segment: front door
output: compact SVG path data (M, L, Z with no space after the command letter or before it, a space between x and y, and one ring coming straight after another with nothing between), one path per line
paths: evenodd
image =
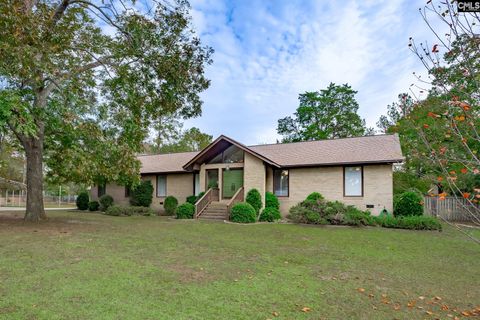
M231 169L229 170L223 169L223 177L222 194L223 194L222 198L230 198L234 195L237 190L243 186L243 169Z

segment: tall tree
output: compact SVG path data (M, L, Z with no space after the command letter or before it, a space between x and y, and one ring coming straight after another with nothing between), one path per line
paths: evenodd
M148 148L148 152L153 153L170 153L177 152L200 151L212 142L213 136L202 132L197 127L193 127L184 131L179 130L175 138L171 138L167 141L163 140L157 141L156 140L154 144L150 144Z
M377 126L382 133L387 133L390 127L395 126L398 122L400 120L410 113L414 105L414 100L409 94L405 93L398 94L398 102L395 102L387 106L387 115L382 115L377 122Z
M211 62L211 48L203 46L190 27L189 4L184 0L157 2L146 12L140 12L129 1L51 0L5 0L0 3L0 126L10 128L25 151L27 166L27 207L25 219L38 220L46 218L42 200L44 159L48 174L58 181L65 180L87 183L95 183L101 180L125 181L130 180L138 181L139 164L134 155L140 152L150 124L165 115L177 114L184 118L198 116L201 112L200 92L209 87L209 82L204 76L204 67Z
M443 185L445 191L438 194L441 200L447 195L453 195L461 199L461 205L466 201L472 205L466 207L474 222L480 224L480 209L476 205L480 199L480 100L479 96L480 80L478 73L480 69L480 17L477 13L459 12L456 1L429 1L420 12L428 28L433 31L435 41L430 44L424 42L418 43L411 37L409 47L420 60L428 71L430 81L419 79L430 85L429 96L426 102L431 107L424 112L424 117L411 122L426 151L422 154L424 161L434 162L438 170L437 181ZM441 21L445 25L439 26L436 21ZM444 32L444 27L448 28L448 32ZM471 183L463 183L466 179Z
M336 85L331 82L327 88L316 92L308 92L299 95L299 105L293 117L289 116L278 120L277 132L283 136L282 142L289 142L315 140L361 136L367 134L371 134L373 130L366 127L365 122L357 113L359 106L355 98L356 91L351 88L348 84L340 85Z

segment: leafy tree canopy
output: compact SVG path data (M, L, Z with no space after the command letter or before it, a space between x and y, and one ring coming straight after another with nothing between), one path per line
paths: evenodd
M122 182L138 180L139 163L135 159L135 154L142 151L142 143L148 134L150 124L164 116L178 116L184 119L200 115L202 103L198 94L209 86L209 82L204 76L204 68L211 60L212 49L202 45L190 27L189 4L184 0L157 2L146 12L139 12L130 1L48 0L6 0L0 2L0 128L13 132L25 151L27 162L27 219L37 220L45 217L42 202L43 165L45 160L47 173L53 180L92 183L105 180Z
M153 144L147 144L147 152L152 153L170 153L179 152L198 151L204 148L212 142L213 136L207 134L200 131L200 129L195 127L185 130L178 130L169 136L165 134L163 139L160 138L160 136L155 140Z
M289 116L278 120L277 132L283 136L282 142L290 142L352 137L373 134L373 129L367 128L364 121L357 113L359 106L355 98L356 91L351 88L348 84L340 85L330 83L328 87L319 91L313 92L308 92L299 95L299 105L293 117Z

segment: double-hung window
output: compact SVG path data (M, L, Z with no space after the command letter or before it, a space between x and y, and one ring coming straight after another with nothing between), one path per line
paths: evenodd
M289 196L289 172L290 171L281 169L279 170L273 170L273 185L274 193L276 196L287 197Z
M157 197L166 197L167 193L167 187L166 183L167 179L166 175L157 175L157 180L156 193Z
M348 166L344 168L344 196L363 197L363 166Z

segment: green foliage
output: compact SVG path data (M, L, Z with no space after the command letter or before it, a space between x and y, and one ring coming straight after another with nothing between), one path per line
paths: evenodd
M187 1L176 1L172 6L156 1L149 10L135 10L135 1L105 6L88 1L28 1L23 5L17 1L5 1L0 7L0 76L2 84L0 91L0 130L12 131L25 149L38 144L46 153L44 167L49 178L56 182L69 181L94 185L101 179L118 183L138 182L140 164L136 156L142 149L152 123L165 116L186 119L201 115L200 93L209 87L210 81L204 77L205 67L211 63L212 48L203 45L193 30ZM28 172L38 172L43 164L37 163L34 171L29 168ZM39 217L43 212L32 213Z
M212 188L214 189L218 188L218 182L216 181L210 181L208 184L208 189Z
M413 229L411 230L442 230L442 226L438 219L433 217L425 216L408 216L394 217L390 215L388 216L383 216L373 217L376 224L383 227L388 228Z
M190 196L189 195L186 199L186 203L187 202L194 205L195 204L197 200L197 196L193 195Z
M265 195L265 207L268 208L273 208L279 210L280 206L280 204L278 198L274 193L270 192L266 192Z
M178 152L199 151L206 147L212 142L213 136L201 132L199 128L193 127L185 131L177 130L182 127L180 123L171 122L171 123L175 129L173 129L170 135L172 139L168 139L165 143L165 134L159 135L155 142L157 143L153 146L151 146L151 151L157 153L171 153ZM165 126L165 121L158 123L158 128Z
M152 184L150 180L144 180L132 190L131 189L130 196L130 204L133 206L139 206L148 207L151 205L153 198L153 193L154 189Z
M106 215L117 216L130 216L135 215L150 216L155 215L155 212L150 208L142 206L129 206L111 205L105 212Z
M262 221L273 222L281 219L281 215L279 210L277 209L279 208L271 207L267 207L262 210L262 211L259 218L259 221Z
M365 121L357 113L359 106L355 98L356 92L348 84L340 85L336 85L331 82L327 88L316 92L307 92L299 95L299 105L294 114L293 118L289 116L278 120L277 133L283 136L282 142L305 141L360 136L372 133L372 129L366 128Z
M432 184L432 180L424 176L420 176L410 171L393 171L393 194L397 195L407 191L417 190L420 194L427 194L429 189L430 189Z
M423 200L422 196L415 192L411 191L408 191L398 195L394 199L394 215L398 217L401 216L419 216L423 215Z
M344 224L348 225L357 226L370 226L375 225L375 221L368 211L364 211L360 210L353 206L348 206L345 215L345 219Z
M205 192L200 192L197 197L197 200L201 199L205 194Z
M239 202L235 204L234 204L231 210L231 221L239 223L252 223L256 222L256 211L253 207L253 206L248 203L244 202Z
M99 198L100 208L101 211L106 211L113 203L114 202L113 197L107 194L105 194Z
M177 207L176 214L177 219L193 219L193 217L195 213L195 206L192 204L188 202L187 202Z
M307 196L306 200L310 200L317 201L324 200L324 198L320 193L316 192L313 192Z
M98 210L100 205L98 201L90 201L88 204L88 210L91 211L96 211Z
M88 192L81 192L77 197L76 201L76 205L79 210L87 210L88 208L89 200L89 196Z
M255 210L257 215L262 207L262 201L260 193L257 189L253 188L255 189L250 189L247 193L245 200L245 202L249 203Z
M380 212L379 216L383 217L384 216L392 216L392 214L385 208Z
M165 210L165 214L168 215L175 215L177 208L178 204L178 200L173 196L167 196L164 201L164 203L163 205Z

